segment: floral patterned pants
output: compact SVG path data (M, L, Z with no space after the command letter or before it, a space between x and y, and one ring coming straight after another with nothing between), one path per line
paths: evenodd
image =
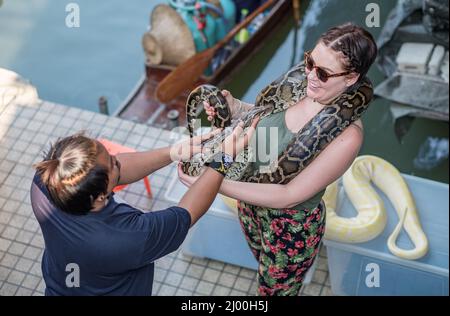
M313 263L318 251L325 229L325 207L322 201L317 208L310 210L283 210L264 208L249 205L243 202L238 202L239 218L248 243L259 264L258 271L258 295L276 295L280 296L297 295L302 285L306 273Z

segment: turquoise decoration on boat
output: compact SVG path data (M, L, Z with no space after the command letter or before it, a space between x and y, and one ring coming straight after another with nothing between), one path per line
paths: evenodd
M220 0L220 3L223 10L223 18L216 18L217 29L216 33L218 41L224 37L234 26L235 25L236 13L236 6L233 0Z
M213 46L229 32L235 24L236 8L233 0L220 0L220 7L206 1L188 0L169 0L169 4L178 12L188 26L192 33L197 53Z

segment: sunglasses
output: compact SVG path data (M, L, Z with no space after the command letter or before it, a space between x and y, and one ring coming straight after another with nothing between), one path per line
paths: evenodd
M304 60L306 68L308 71L312 71L314 69L316 70L316 74L319 80L325 83L330 78L338 77L347 75L351 73L351 71L342 72L342 73L333 74L329 74L327 71L320 67L316 66L314 61L311 56L311 51L307 51L304 55Z

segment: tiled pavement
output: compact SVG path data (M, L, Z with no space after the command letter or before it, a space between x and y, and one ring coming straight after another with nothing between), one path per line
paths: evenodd
M138 150L145 150L170 145L170 132L112 117L46 102L39 101L36 105L26 105L10 104L0 109L0 295L43 295L45 285L42 279L40 265L44 244L39 226L32 213L29 196L29 190L33 174L32 164L40 160L42 151L48 148L48 144L59 137L72 134L81 130L87 130L90 136L106 138ZM216 295L220 296L237 295L252 295L256 293L255 271L213 260L186 256L180 250L156 261L155 278L153 291L154 295ZM164 200L164 193L175 168L171 165L157 172L150 177L154 199L149 199L141 182L131 184L118 195L135 206L145 210L155 210L168 207L170 203ZM322 248L315 274L311 283L303 287L300 295L332 295L330 287L326 257L326 250Z

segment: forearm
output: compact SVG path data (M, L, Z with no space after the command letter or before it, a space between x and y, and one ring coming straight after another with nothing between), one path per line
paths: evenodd
M243 102L245 101L241 101L243 109L246 111L248 111L254 107L254 104Z
M220 193L229 197L257 206L273 208L277 208L277 209L289 207L292 203L287 189L285 185L275 184L265 184L241 182L228 180L224 180L220 189Z
M210 168L206 168L205 172L200 177L190 188L177 205L187 210L191 216L191 226L195 224L201 216L206 213L213 202L218 192L224 178L222 174Z
M236 105L235 110L232 116L233 119L235 119L241 116L243 112L244 113L247 112L253 108L254 106L253 104L247 103L235 98L235 103Z
M129 184L137 181L152 173L157 170L166 166L172 162L170 155L170 147L166 147L144 152L132 153L126 153L118 154L117 158L120 162L121 166L120 175L120 184Z
M225 180L221 186L220 193L233 198L258 206L274 208L291 208L308 200L339 178L347 171L358 154L362 141L362 135L358 129L348 129L334 141L306 168L286 185L271 184L248 183Z

